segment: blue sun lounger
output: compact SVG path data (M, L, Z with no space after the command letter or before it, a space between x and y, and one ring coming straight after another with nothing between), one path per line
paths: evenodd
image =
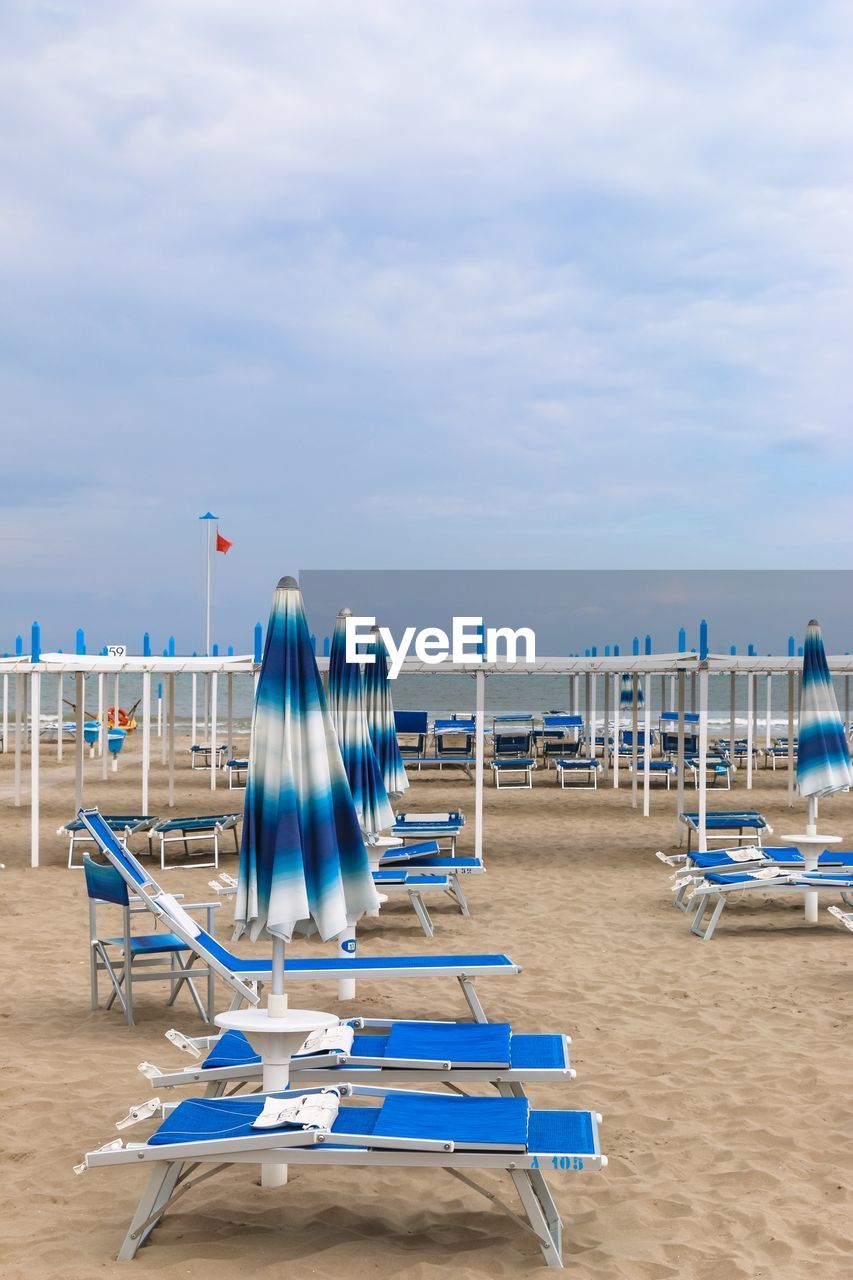
M201 928L183 911L175 898L164 891L107 827L98 811L80 809L79 814L101 850L139 899L166 927L186 942L190 950L227 983L235 994L235 1006L242 1002L257 1005L261 1000L255 985L271 982L271 958L253 959L239 957ZM445 976L457 978L475 1022L488 1022L474 985L477 978L518 974L522 969L505 954L424 955L380 957L287 958L286 982L353 979L378 980Z
M221 768L227 754L233 750L233 746L222 744L213 747L209 744L194 744L188 748L191 759L191 769L204 768L210 769L212 756L215 755L217 769Z
M690 931L706 941L711 940L722 912L732 895L750 894L762 891L785 896L803 893L808 890L836 892L846 905L853 905L853 873L846 874L842 871L788 872L781 868L769 868L763 871L746 871L706 874L700 884L693 889L689 905L696 908Z
M225 766L229 790L238 790L246 788L247 778L249 763L248 759L233 758L226 761Z
M738 842L746 838L760 846L762 834L772 834L772 829L764 816L756 811L709 811L706 816L706 827L707 839L727 841L736 831ZM690 852L692 834L699 831L699 812L684 812L679 815L679 820L688 827L688 838L687 851Z
M508 1172L521 1201L526 1220L549 1266L562 1267L562 1224L543 1172L598 1171L607 1165L599 1144L600 1116L591 1111L533 1110L525 1097L471 1097L343 1083L333 1090L305 1089L227 1098L193 1098L155 1108L164 1119L145 1142L123 1144L121 1138L87 1154L77 1170L123 1165L148 1166L149 1178L117 1259L132 1259L160 1220L174 1197L232 1164L266 1164L377 1169L430 1168L447 1170L518 1219L494 1194L471 1179L475 1170L503 1170ZM297 1108L293 1121L275 1128L254 1127L269 1098ZM251 1266L251 1241L242 1251L243 1266ZM150 1116L153 1102L140 1110Z
M571 756L553 758L556 770L557 781L561 789L567 789L567 777L586 775L586 782L570 784L569 789L580 790L597 790L599 773L602 768L602 762L595 758L583 758Z
M677 764L668 758L649 760L650 780L656 778L663 778L669 791L672 779L677 778ZM637 762L637 775L639 779L643 776L645 767L642 757ZM633 762L629 762L627 766L629 775L633 772Z
M686 912L692 885L699 884L707 873L744 872L776 867L782 870L797 870L804 867L804 859L799 850L792 847L757 847L740 846L730 851L719 849L703 853L696 852L668 855L659 850L655 856L666 865L675 868L678 883L674 905ZM818 870L838 869L853 874L853 851L840 851L827 849L818 857Z
M155 841L159 842L160 870L172 869L166 863L167 846L177 844L181 846L187 858L192 858L193 867L218 867L221 835L230 829L234 837L235 850L239 855L240 847L238 824L243 816L240 812L214 815L199 815L169 818L156 823L149 831L149 840L153 846ZM190 849L190 845L199 842L208 846L197 852ZM196 859L209 855L213 860L201 861Z
M157 816L145 815L104 815L103 819L126 845L130 837L139 832L148 832L158 821ZM68 869L77 868L82 869L83 863L74 863L74 850L76 845L90 843L92 838L82 821L78 817L60 827L56 835L69 837L69 845L67 865Z
M459 810L433 813L402 813L397 815L394 825L390 829L391 835L404 841L411 840L421 841L428 840L447 840L450 853L455 855L457 839L465 823L465 817Z
M413 872L405 867L381 868L373 872L373 879L378 891L384 894L401 894L407 897L420 923L425 936L430 939L434 936L434 926L424 898L425 894L437 892L447 894L451 892L450 877L439 873L428 874L418 869Z
M437 841L431 840L412 845L388 849L379 862L380 869L397 866L411 866L432 873L441 873L447 876L450 882L449 891L457 903L462 914L469 917L470 913L466 897L460 883L460 877L485 873L485 865L482 859L474 856L463 856L447 854L442 851Z
M351 1047L296 1054L291 1063L292 1085L334 1083L336 1079L358 1079L361 1083L470 1084L492 1084L505 1094L523 1095L525 1084L571 1081L575 1076L569 1057L571 1037L555 1034L514 1034L506 1023L469 1023L353 1018L342 1023L343 1029L352 1029ZM256 1085L262 1078L261 1061L242 1033L230 1030L220 1035L190 1038L172 1030L166 1034L169 1042L196 1059L192 1065L166 1072L145 1061L138 1068L154 1088L204 1085L207 1096L220 1096L229 1085Z

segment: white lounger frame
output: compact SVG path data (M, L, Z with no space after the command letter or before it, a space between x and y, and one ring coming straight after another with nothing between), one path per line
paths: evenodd
M474 1021L486 1023L488 1019L475 989L475 982L478 977L516 975L522 972L521 967L514 963L499 965L478 964L474 973L464 964L465 957L460 957L459 965L449 965L440 969L425 969L414 964L410 967L383 967L382 957L375 957L375 969L355 969L346 960L318 969L286 969L286 982L305 981L326 981L348 979L376 980L406 978L456 977ZM259 989L270 980L263 970L260 974L257 969L232 970L204 946L197 937L189 932L181 920L173 917L151 896L160 889L152 880L140 886L111 859L108 851L104 849L105 855L127 881L130 891L137 895L140 901L166 928L186 941L189 948L229 985L234 993L232 1009L245 1002L254 1006L260 1003Z
M511 1096L524 1096L524 1084L568 1082L575 1079L576 1073L570 1064L571 1036L559 1035L563 1045L564 1064L560 1067L530 1068L456 1066L451 1062L388 1058L385 1054L379 1058L333 1053L313 1056L309 1059L291 1058L291 1077L295 1085L305 1083L328 1086L343 1076L342 1068L350 1066L359 1068L359 1079L378 1077L382 1082L450 1085L493 1084L501 1093ZM261 1082L262 1072L260 1064L215 1067L205 1070L199 1064L164 1072L145 1062L138 1068L154 1088L207 1085L205 1096L220 1096L228 1084ZM188 1037L170 1032L166 1038L192 1056L208 1054L220 1039L220 1035ZM354 1018L346 1021L357 1030L367 1027L390 1030L398 1019Z
M755 880L751 882L740 882L725 886L714 884L700 885L695 891L687 909L692 908L696 899L696 907L690 931L705 941L710 941L729 898L740 893L751 893L762 890L769 893L800 894L811 891L839 893L842 901L847 905L853 906L853 886L850 876L833 881L827 879L823 882L805 881L801 878L792 878L788 881ZM709 911L711 916L703 923Z
M445 1169L531 1231L537 1240L547 1265L562 1268L562 1222L540 1168L540 1161L566 1160L568 1168L589 1172L602 1170L608 1159L599 1151L598 1128L602 1117L592 1112L594 1153L532 1152L517 1147L469 1148L456 1146L452 1140L339 1134L328 1130L259 1130L251 1136L149 1146L145 1143L121 1145L114 1142L86 1154L81 1169L144 1163L151 1167L150 1176L116 1259L131 1260L161 1219L172 1200L231 1164L273 1164L360 1167L409 1167ZM510 1175L525 1211L523 1219L467 1175L470 1170L506 1170ZM341 1084L340 1095L379 1099L399 1094L411 1098L416 1092L369 1086ZM301 1089L253 1096L286 1098L315 1090ZM164 1117L178 1104L166 1104L157 1108Z
M232 814L223 816L208 828L203 830L189 828L184 832L177 828L169 831L158 830L156 826L149 831L149 842L153 845L154 840L159 840L160 852L160 869L164 871L172 869L186 869L187 865L197 868L218 868L220 851L220 836L228 830L233 830L236 854L240 853L240 841L237 828L242 815ZM193 858L190 863L168 865L166 861L167 846L173 844L181 845L187 858L191 858L189 845L195 842L213 840L212 860L204 861ZM163 819L165 823L173 819Z

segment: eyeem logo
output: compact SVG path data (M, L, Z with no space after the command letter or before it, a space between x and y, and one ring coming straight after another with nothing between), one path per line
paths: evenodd
M398 646L389 628L378 627L390 658L389 678L396 679L414 645L414 656L424 664L437 665L450 659L455 663L475 664L497 662L500 655L507 661L532 663L536 660L534 631L529 628L484 628L482 617L453 617L451 638L440 628L425 628L419 631L412 627L406 627ZM348 616L346 620L346 661L374 664L375 655L358 653L358 646L371 642L371 630L376 627L376 618ZM524 646L524 657L519 657L519 644ZM485 656L481 651L485 629ZM500 645L503 649L502 654L497 653Z

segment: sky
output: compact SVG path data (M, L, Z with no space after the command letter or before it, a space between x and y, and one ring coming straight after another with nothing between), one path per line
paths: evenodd
M243 643L281 574L320 568L847 568L851 533L853 176L853 10L846 0L714 0L713 4L663 0L186 0L6 0L0 7L0 406L2 426L0 650L38 617L50 647L70 644L77 625L97 644L175 633L180 651L202 642L202 512L214 510L235 547L217 560L215 632L222 643Z

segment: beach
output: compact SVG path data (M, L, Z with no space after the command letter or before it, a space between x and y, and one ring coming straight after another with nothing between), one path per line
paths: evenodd
M565 1031L573 1037L574 1083L530 1088L534 1105L598 1109L608 1167L599 1175L554 1171L547 1177L563 1219L566 1274L605 1280L847 1278L853 1269L848 1218L852 1181L849 1019L853 982L853 939L822 910L816 928L803 925L801 898L731 905L710 944L700 942L672 906L669 873L653 853L676 848L675 795L654 787L650 820L630 806L630 790L560 791L552 773L539 769L532 791L485 789L485 874L466 884L473 917L464 920L448 898L432 910L437 934L428 944L409 906L394 902L358 927L361 954L505 951L524 968L520 976L477 983L489 1019L510 1021L517 1031ZM2 1211L0 1269L5 1277L86 1280L93 1276L166 1276L229 1280L238 1272L338 1280L341 1275L426 1278L450 1272L460 1280L545 1275L536 1241L471 1189L437 1171L292 1170L287 1188L261 1192L253 1166L232 1167L179 1200L131 1265L113 1261L142 1189L144 1172L133 1168L71 1172L84 1153L117 1137L114 1122L152 1093L137 1063L187 1064L162 1035L172 1026L197 1036L206 1030L185 993L168 1009L164 984L136 988L136 1026L129 1029L119 1011L89 1010L87 903L82 872L65 869L67 842L54 832L73 812L73 760L59 764L42 751L42 869L29 870L29 809L11 807L11 757L0 760L0 793L4 800L2 973ZM456 982L360 983L356 1002L339 1006L334 984L297 987L298 1003L351 1016L467 1017ZM709 808L760 808L778 833L802 829L803 802L788 810L785 774L759 771L751 793L739 773L732 793L709 791ZM460 807L469 817L459 852L470 849L475 789L458 776L416 776L400 808L431 811ZM133 812L139 807L138 743L131 740L107 783L87 774L85 800L107 812ZM190 770L183 741L176 777L176 814L241 810L243 793L209 789L209 773ZM821 807L821 828L853 840L853 800L842 794ZM207 900L212 868L166 872L168 888ZM150 811L166 815L166 776L157 745L153 752ZM480 1180L516 1208L509 1180L487 1173ZM332 953L332 945L301 941L292 954ZM231 906L219 908L218 935L228 938ZM239 942L241 953L263 955L266 948ZM236 857L225 853L220 867L236 873ZM149 1131L145 1125L120 1135L134 1140ZM220 983L218 1007L229 1003Z

